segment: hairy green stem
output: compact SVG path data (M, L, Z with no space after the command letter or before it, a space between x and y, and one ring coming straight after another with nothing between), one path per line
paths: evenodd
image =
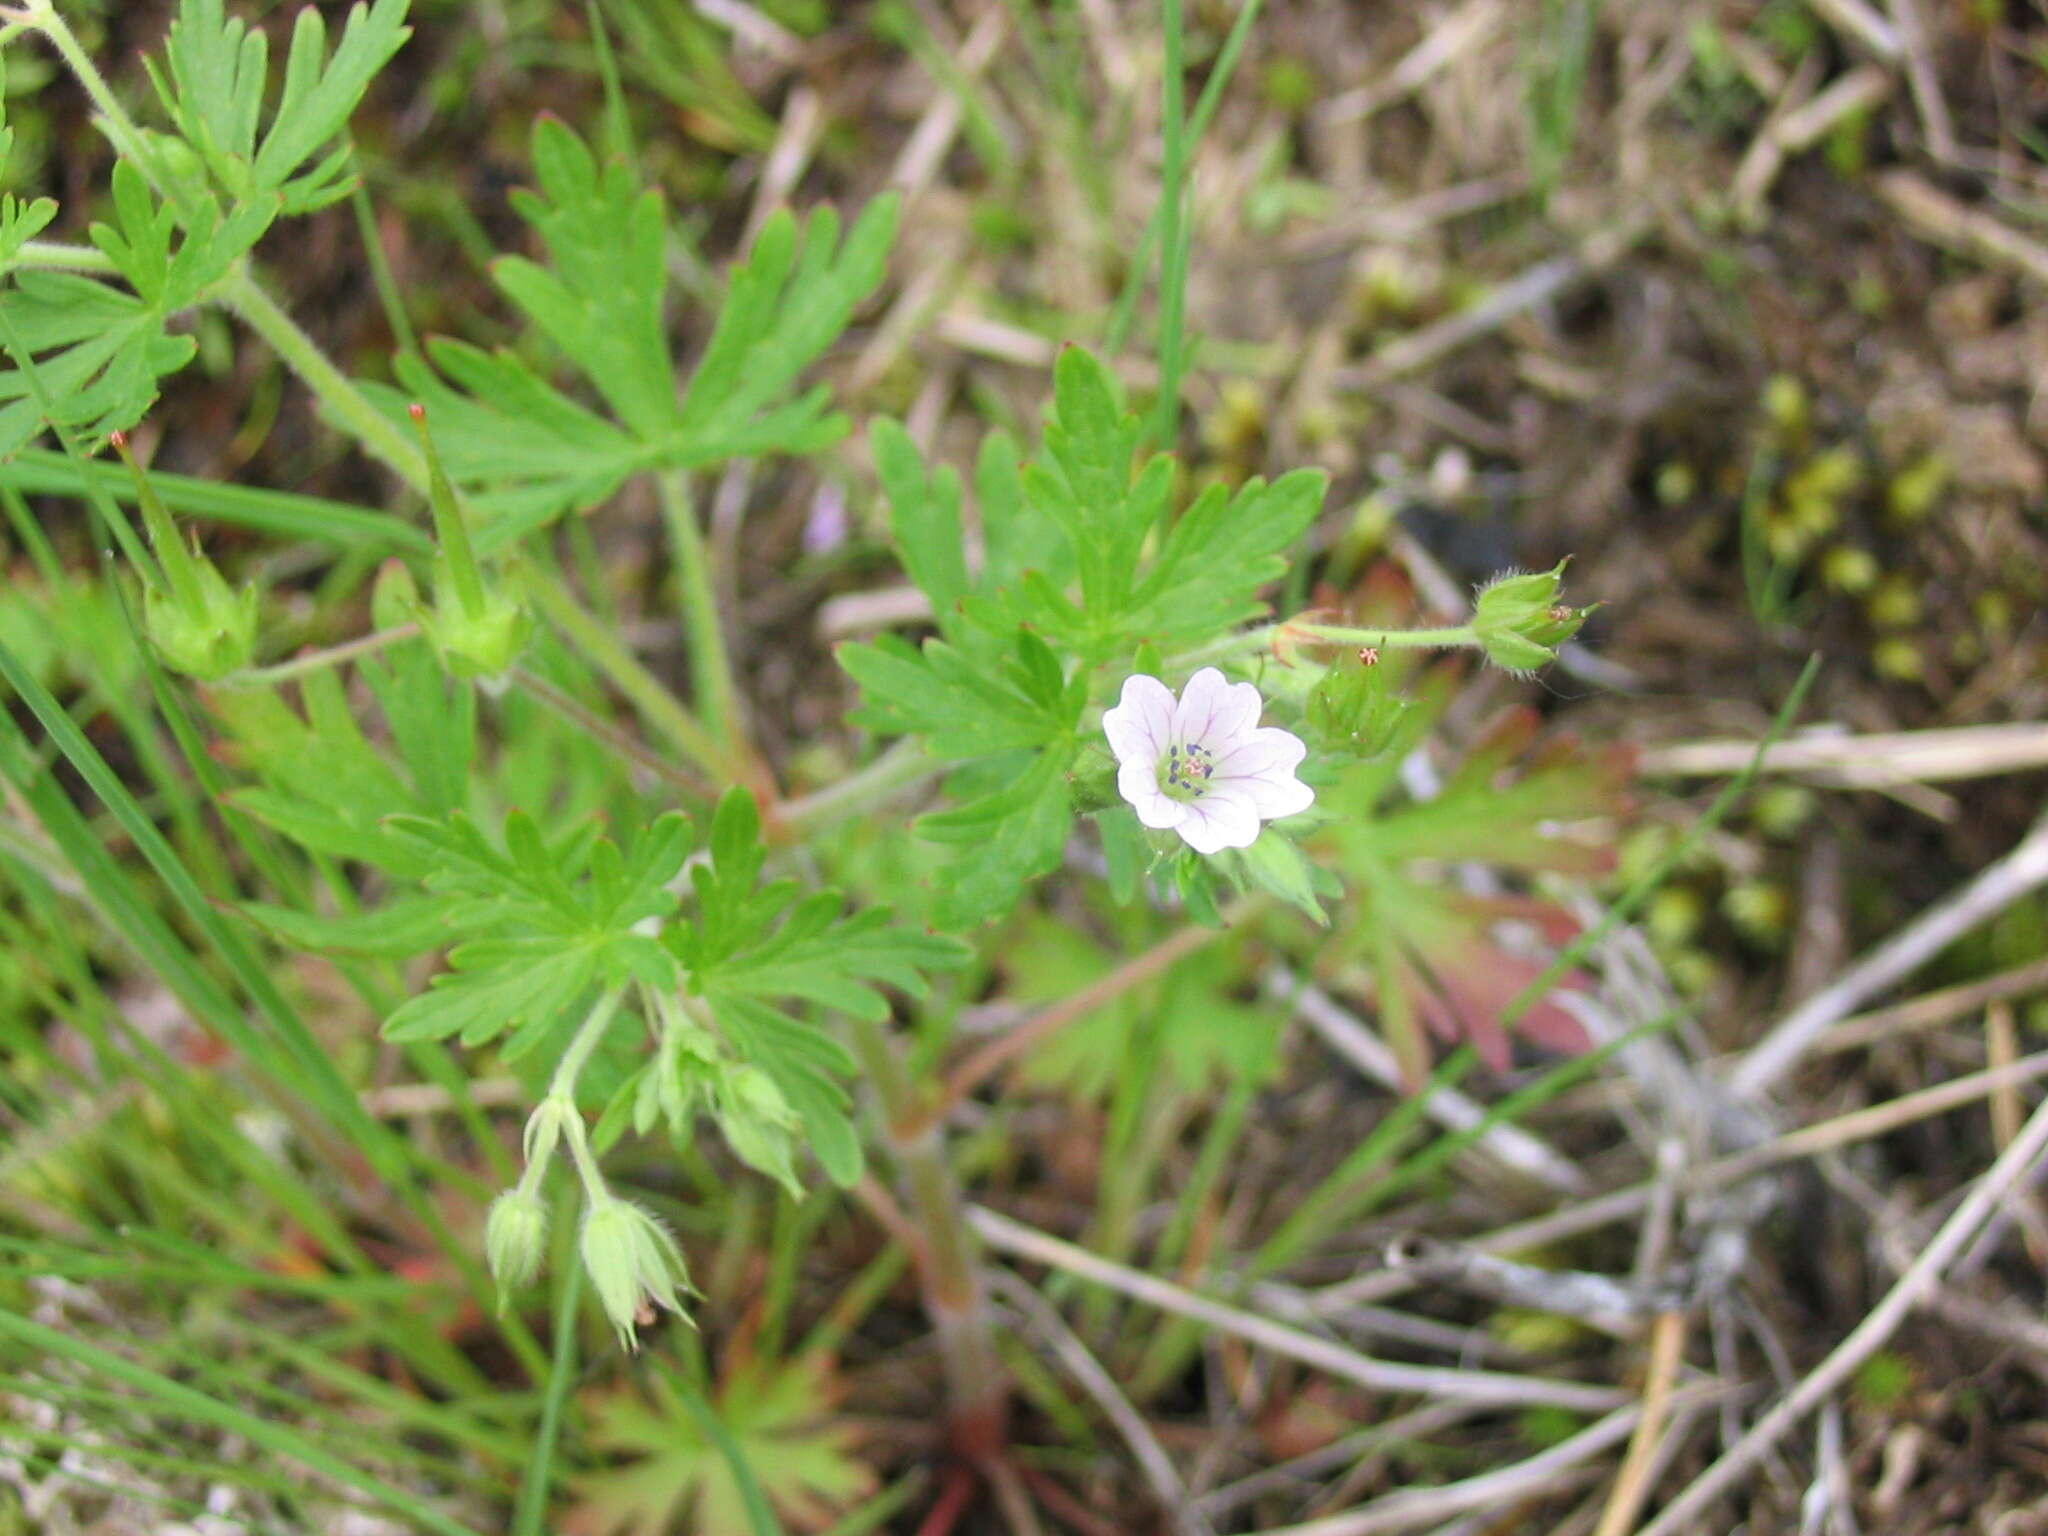
M1380 649L1441 649L1476 648L1481 642L1471 625L1418 629L1384 629L1331 625L1299 620L1286 620L1237 634L1172 658L1170 665L1175 670L1265 649L1278 639L1314 644L1352 646Z
M583 1068L605 1034L624 997L623 990L614 989L604 994L588 1014L559 1061L550 1081L548 1095L572 1101L575 1084Z
M113 260L97 248L31 240L22 244L0 270L25 269L67 271L97 274L113 274L119 271Z
M271 297L244 262L216 288L214 296L257 333L313 393L329 416L422 495L430 490L426 457L396 424L387 419Z
M228 676L213 686L225 688L235 688L276 685L329 667L340 665L418 636L421 632L417 623L406 623L264 667L246 669Z
M776 820L790 836L800 836L822 832L856 818L881 805L906 788L936 776L942 768L914 738L902 738L862 768L847 777L807 795L784 802L776 811Z
M47 38L98 109L105 133L123 158L130 160L161 193L163 189L155 173L154 163L140 129L117 100L108 84L50 0L29 0L19 18Z
M918 1262L922 1292L946 1377L956 1442L970 1456L989 1456L1000 1446L1007 1395L1000 1369L980 1273L978 1251L953 1172L945 1157L943 1128L933 1125L917 1128L923 1118L924 1092L910 1078L881 1023L855 1019L849 1042L878 1098L885 1143L902 1176L920 1239Z

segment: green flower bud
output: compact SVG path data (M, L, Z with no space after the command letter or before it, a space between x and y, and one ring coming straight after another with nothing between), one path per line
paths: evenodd
M470 540L467 522L428 428L424 406L414 403L409 411L418 428L429 469L429 495L439 547L432 565L434 608L421 616L422 627L451 670L463 677L498 678L508 671L524 649L530 630L529 618L518 598L486 580Z
M519 602L495 590L486 595L481 611L475 614L445 606L422 616L422 628L456 676L490 679L502 676L521 656L530 633L529 617ZM446 589L443 562L435 561L437 591Z
M804 1191L793 1167L794 1135L801 1122L776 1083L758 1067L743 1063L728 1070L719 1085L716 1114L725 1138L734 1151L749 1166L775 1179L797 1199Z
M583 1221L579 1245L582 1264L625 1349L637 1348L637 1325L651 1319L654 1306L665 1307L686 1318L677 1292L689 1288L686 1266L674 1238L654 1216L636 1204L603 1194L592 1204Z
M1308 696L1304 717L1313 744L1320 750L1354 753L1362 757L1373 757L1387 748L1408 705L1393 689L1377 652L1369 646L1334 662Z
M1576 609L1560 603L1561 578L1567 562L1562 560L1553 570L1539 573L1513 573L1498 578L1479 592L1471 625L1489 659L1508 671L1530 672L1555 659L1557 647L1577 633L1591 609Z
M507 1292L528 1284L539 1271L544 1255L548 1221L546 1209L539 1195L521 1186L503 1192L494 1202L487 1217L484 1240L489 1268L499 1284L501 1308Z
M236 593L214 565L184 540L129 447L124 433L115 432L110 440L132 475L158 569L145 572L144 619L149 637L169 667L203 681L214 681L248 666L254 654L259 598L253 586Z

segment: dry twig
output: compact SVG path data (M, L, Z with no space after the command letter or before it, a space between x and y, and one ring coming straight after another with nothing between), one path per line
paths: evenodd
M1948 1266L2008 1194L2029 1173L2048 1148L2048 1102L2035 1110L2022 1132L1980 1179L1916 1260L1873 1310L1823 1361L1769 1411L1737 1443L1643 1529L1639 1536L1675 1536L1698 1529L1705 1512L1768 1454L1797 1424L1848 1381L1858 1368L1884 1345L1909 1314L1933 1294Z

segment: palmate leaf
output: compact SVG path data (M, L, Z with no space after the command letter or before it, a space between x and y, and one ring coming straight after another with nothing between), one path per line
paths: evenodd
M416 843L397 835L384 819L394 812L433 813L436 809L405 772L368 741L335 672L308 673L300 686L306 714L295 713L274 690L220 690L213 705L231 740L230 758L258 781L231 793L232 804L313 852L360 863L400 878L418 878L431 866ZM473 715L465 697L463 706L449 708L450 751L469 741Z
M1028 1082L1061 1089L1081 1100L1106 1100L1125 1074L1135 1071L1164 1072L1176 1088L1194 1095L1237 1081L1263 1086L1279 1071L1282 1030L1271 1011L1242 1003L1231 995L1241 984L1242 960L1212 948L1179 961L1159 981L1084 1015L1033 1052L1022 1074ZM1050 1003L1076 994L1112 969L1117 958L1078 930L1034 913L1006 947L1002 959L1010 994L1027 1003Z
M880 421L870 434L905 570L928 596L945 639L970 653L979 649L974 629L1005 643L1022 626L1090 666L1126 658L1143 642L1166 648L1199 643L1265 611L1258 592L1285 572L1284 551L1302 536L1320 509L1328 478L1321 470L1298 470L1271 484L1254 478L1233 492L1213 485L1168 526L1153 557L1143 557L1148 538L1161 526L1173 483L1173 461L1162 453L1138 463L1139 419L1120 406L1113 379L1098 360L1070 346L1056 364L1054 404L1040 461L1018 469L1008 441L994 435L985 445L976 478L986 554L981 577L970 577L964 550L958 476L947 466L928 472L901 427Z
M738 1057L766 1073L798 1116L822 1165L837 1183L851 1184L861 1171L860 1143L847 1114L851 1103L840 1081L854 1069L851 1057L830 1033L791 1010L790 1003L809 1003L877 1020L889 1012L883 985L923 997L928 973L963 965L968 952L955 941L894 927L882 908L842 917L843 900L836 892L819 892L799 901L793 881L756 885L763 857L757 810L750 794L734 789L723 798L714 818L709 860L690 869L697 899L695 915L672 925L664 940Z
M58 205L54 199L43 197L24 200L11 192L0 194L0 266L10 264L22 246L42 231L56 216ZM4 168L11 157L14 139L13 131L5 126L4 101L0 101L0 168Z
M550 845L530 818L516 810L507 815L500 848L459 812L439 821L416 817L390 817L393 833L421 846L428 887L443 897L446 923L468 939L449 954L451 969L393 1013L384 1026L388 1039L408 1040L459 1035L464 1045L476 1046L514 1029L504 1053L513 1060L540 1043L564 1013L595 984L617 989L634 982L670 991L679 983L674 963L651 935L636 930L646 919L664 917L676 904L667 886L678 874L690 843L688 819L670 812L642 831L626 854L608 839L580 833Z
M975 765L948 782L957 807L919 819L915 829L924 838L973 846L939 875L933 919L947 929L965 929L1002 912L1025 882L1055 867L1072 819L1066 777L1086 696L1086 677L1079 669L1067 678L1049 646L1030 630L1017 630L1007 656L983 645L976 660L942 640L928 640L920 652L894 636L839 648L840 663L861 683L867 701L852 718L882 732L923 734L935 754Z
M822 1356L810 1355L785 1363L749 1356L729 1362L710 1408L731 1444L730 1452L713 1437L663 1376L649 1379L646 1396L629 1387L594 1396L588 1402L590 1444L616 1461L578 1477L564 1529L572 1536L662 1536L684 1529L698 1536L758 1536L732 1456L740 1456L777 1514L799 1530L816 1530L875 1489L875 1474L854 1456L854 1431L831 1414L843 1392Z
M678 391L664 327L666 218L658 192L640 190L627 166L601 163L568 127L545 115L535 125L532 150L540 189L515 195L515 208L534 226L548 257L546 265L508 256L494 268L498 284L531 323L581 373L607 410L593 410L509 351L491 352L445 338L428 343L427 360L397 359L398 388L364 385L381 409L399 422L413 400L427 405L450 477L520 529L603 501L629 476L650 469L695 467L738 457L818 451L843 435L845 420L830 411L827 390L795 393L798 379L842 334L855 309L881 282L898 212L893 196L874 201L841 240L837 215L820 208L802 229L786 210L768 219L748 256L733 271L713 334L686 388Z
M1495 1068L1507 1066L1510 1046L1500 1021L1502 1009L1542 968L1542 962L1495 936L1502 921L1537 927L1551 945L1565 942L1577 926L1563 909L1531 896L1474 897L1443 882L1444 861L1475 861L1524 876L1546 873L1589 876L1612 866L1611 828L1623 807L1627 760L1615 754L1584 755L1562 740L1531 754L1538 720L1530 710L1507 710L1470 747L1432 798L1416 801L1397 798L1398 767L1454 698L1451 668L1437 668L1413 693L1414 699L1379 758L1351 763L1319 796L1327 815L1308 839L1344 874L1351 897L1340 912L1330 951L1367 967L1375 977L1387 1033L1411 1085L1427 1075L1420 1025L1446 1039L1470 1039ZM1582 1051L1588 1042L1573 1014L1548 998L1521 1014L1515 1032L1555 1051Z
M193 338L166 330L173 316L195 304L263 234L278 211L276 198L242 205L224 219L205 209L180 239L171 209L157 203L137 168L123 160L113 172L115 222L93 224L90 236L133 290L132 294L94 278L61 272L17 271L4 298L6 325L0 336L14 367L0 373L0 457L9 456L32 441L49 415L92 448L113 431L133 427L155 402L160 378L183 367L197 351ZM23 354L33 361L33 374L23 366Z
M329 57L326 23L317 7L307 4L298 14L278 100L261 135L268 75L268 40L264 33L224 14L223 0L184 0L166 38L164 66L149 62L153 82L175 127L202 159L221 188L239 202L276 196L287 214L308 213L346 196L352 187L345 144L308 169L307 162L341 133L372 80L410 36L405 20L410 0L377 0L370 8L359 2L350 9L341 41Z

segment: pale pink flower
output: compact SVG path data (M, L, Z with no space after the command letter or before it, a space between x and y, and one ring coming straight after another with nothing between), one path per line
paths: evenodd
M1126 678L1118 705L1103 714L1103 730L1119 761L1118 789L1146 827L1174 830L1201 855L1250 846L1259 836L1262 821L1298 814L1313 804L1314 792L1294 775L1307 750L1302 740L1282 729L1258 726L1263 699L1251 683L1230 684L1216 668L1203 668L1190 678L1178 699L1159 679L1142 673Z

